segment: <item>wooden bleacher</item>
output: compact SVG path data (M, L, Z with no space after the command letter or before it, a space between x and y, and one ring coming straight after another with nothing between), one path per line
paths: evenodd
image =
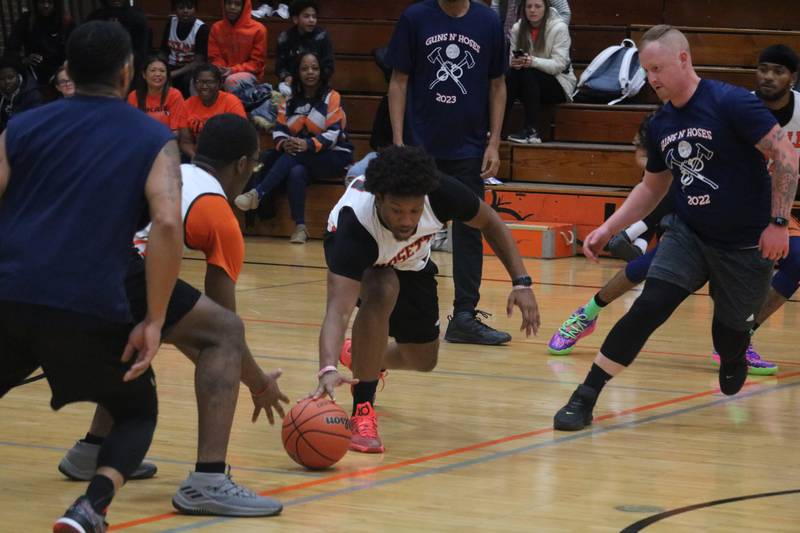
M572 38L571 56L577 76L603 48L629 37L637 42L647 27L668 22L684 31L692 47L694 64L700 76L752 88L755 80L754 68L758 53L766 46L780 42L800 49L800 11L795 0L775 0L768 4L747 0L570 0L572 15L570 30ZM617 106L565 104L543 113L539 128L542 138L550 142L540 146L514 146L502 142L500 178L507 184L494 189L516 194L584 195L620 197L639 180L639 174L634 165L630 143L643 116L652 111L659 101L647 86L633 102ZM343 94L349 129L358 158L369 150L369 134L377 104L387 88L382 72L373 63L370 51L388 43L396 20L411 0L321 0L320 24L330 33L335 48L336 70L332 85ZM337 185L315 184L313 194L309 194L308 217L312 236L319 236L326 213L341 192ZM157 41L169 16L169 3L159 0L137 1L147 14ZM277 35L290 24L271 16L266 23L269 30L267 81L274 82L274 57ZM260 223L256 230L258 234L287 235L291 228L279 206L279 220ZM222 0L198 0L197 15L207 22L219 20ZM520 129L522 108L517 103L506 126L507 132Z

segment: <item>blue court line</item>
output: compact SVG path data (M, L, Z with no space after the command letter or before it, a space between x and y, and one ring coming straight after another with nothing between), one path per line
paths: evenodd
M447 375L461 377L499 380L504 381L513 381L530 382L552 384L562 384L576 386L583 381L565 381L554 379L520 376L497 375L446 370L435 369L430 375ZM682 395L694 394L694 391L651 388L611 384L608 389L625 390L643 392L666 393ZM254 359L258 359L278 361L299 362L318 364L318 359L309 359L284 356L274 356L257 354L253 354ZM404 370L401 372L414 372Z
M605 433L637 427L648 423L734 402L749 398L800 386L800 381L776 386L766 389L743 393L732 397L726 397L695 406L687 407L635 420L595 428L591 430L581 431L555 438L550 441L527 445L489 455L414 472L380 480L372 481L324 493L297 498L283 502L284 507L290 507L360 491L394 484L409 480L461 469L530 451L556 446L562 444L594 437ZM214 518L186 526L161 530L161 533L176 533L195 530L234 520L236 518Z
M235 466L231 468L234 472L238 471L260 473L294 475L303 477L316 478L323 476L318 473L299 470L294 471L283 469L244 467ZM66 453L67 449L62 447L5 441L0 441L0 446L30 449L37 449L57 452ZM196 462L190 461L178 460L155 456L147 456L145 459L152 462L168 464L183 465L194 467Z

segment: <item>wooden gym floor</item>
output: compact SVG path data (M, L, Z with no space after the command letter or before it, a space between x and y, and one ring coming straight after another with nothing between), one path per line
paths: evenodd
M710 300L704 290L688 299L669 322L654 334L635 364L606 388L596 409L592 428L575 434L552 431L552 416L582 379L606 333L638 294L631 292L602 313L597 331L566 357L549 357L545 346L554 329L622 266L620 261L604 260L597 266L578 258L546 261L528 260L544 323L538 337L524 340L518 334L509 346L490 348L442 343L439 366L433 373L391 372L377 402L381 435L388 451L382 455L349 454L332 470L308 473L294 464L281 447L279 427L250 423L250 399L242 390L229 453L234 479L253 489L282 499L286 508L280 517L257 519L182 516L174 514L169 500L194 463L196 415L191 364L172 347L164 346L156 361L160 398L160 421L148 458L160 467L156 479L129 483L113 502L109 515L113 531L147 532L208 531L240 532L259 531L622 531L738 531L800 531L800 428L800 356L797 349L798 304L790 302L759 330L755 344L766 358L780 362L778 376L750 378L740 394L729 399L716 392L717 375L710 363ZM294 247L282 239L249 239L246 266L238 286L239 312L245 320L249 344L263 368L282 367L281 387L294 401L315 388L317 363L317 337L324 310L325 272L320 241ZM39 382L14 389L0 403L2 466L0 470L0 532L46 531L85 486L65 480L55 468L63 453L86 431L92 409L88 404L72 405L55 414L49 409L47 384ZM488 323L513 332L519 326L519 317L505 318L503 311L509 283L498 260L487 257L480 307L495 314ZM439 279L442 323L446 322L453 293L449 254L435 254L442 274ZM188 256L181 277L201 287L204 262ZM341 389L338 400L349 412L351 395Z

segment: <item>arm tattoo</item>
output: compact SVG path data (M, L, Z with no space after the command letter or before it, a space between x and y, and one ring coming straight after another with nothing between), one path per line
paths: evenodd
M771 159L769 170L772 180L772 215L788 218L790 215L798 184L798 154L789 143L783 130L778 128L777 131L770 132L766 137L759 142L758 147L765 155Z

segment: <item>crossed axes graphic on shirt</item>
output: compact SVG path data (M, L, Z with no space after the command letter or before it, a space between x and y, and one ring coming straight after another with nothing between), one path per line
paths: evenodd
M720 188L715 182L699 173L704 168L704 161L709 159L713 156L713 152L709 150L702 145L698 144L698 155L694 158L685 161L681 161L676 158L674 154L674 149L669 150L666 157L666 163L669 168L677 167L682 172L681 183L684 187L690 185L694 179L696 179L706 184L714 191Z
M441 53L442 47L437 47L426 57L430 62L439 65L435 80L430 84L429 89L432 89L441 82L451 79L456 83L463 94L466 95L467 91L460 79L463 75L464 67L470 69L475 66L475 62L474 58L470 52L466 51L462 60L458 63L443 59Z

